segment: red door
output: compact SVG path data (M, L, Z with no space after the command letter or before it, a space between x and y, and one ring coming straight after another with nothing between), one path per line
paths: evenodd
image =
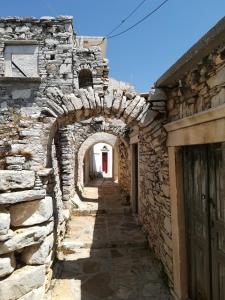
M108 169L108 153L106 152L102 152L102 171L106 173L107 173Z

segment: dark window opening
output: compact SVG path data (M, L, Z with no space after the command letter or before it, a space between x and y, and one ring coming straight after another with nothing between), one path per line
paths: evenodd
M55 59L55 55L53 54L50 55L50 60L54 60Z
M93 87L93 79L92 72L90 70L84 69L85 70L81 70L79 74L79 88L82 88Z

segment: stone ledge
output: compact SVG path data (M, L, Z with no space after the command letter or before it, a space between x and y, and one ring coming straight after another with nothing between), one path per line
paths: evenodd
M28 190L13 192L9 192L0 194L0 204L12 204L29 201L41 199L45 198L46 194L46 191L43 189L39 190Z
M0 83L29 83L41 83L41 78L39 77L0 77Z
M224 104L222 105L221 105L216 108L212 108L202 112L196 114L192 116L181 119L164 125L164 129L165 128L167 132L175 131L184 128L198 125L200 124L209 122L223 118L224 118L225 114L225 104Z
M73 16L58 16L54 17L50 16L45 16L38 18L30 16L23 17L15 16L10 16L6 17L1 17L0 19L0 23L9 23L7 22L19 23L23 22L24 23L39 23L48 21L49 22L56 22L71 21L73 20Z
M4 40L1 42L5 43L6 46L11 45L37 45L40 43L36 40Z

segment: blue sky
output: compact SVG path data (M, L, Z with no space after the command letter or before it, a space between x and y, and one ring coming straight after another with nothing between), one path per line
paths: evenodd
M163 8L143 23L126 34L108 41L108 46L107 55L109 59L110 67L110 76L117 79L133 83L139 91L147 91L162 74L187 50L205 33L224 16L225 10L225 0L169 0ZM140 0L37 0L2 0L1 9L1 16L23 16L64 15L74 15L75 30L78 35L87 35L104 36L123 20L131 11L135 7L142 1ZM147 0L140 10L120 28L125 29L137 21L162 2L162 0Z

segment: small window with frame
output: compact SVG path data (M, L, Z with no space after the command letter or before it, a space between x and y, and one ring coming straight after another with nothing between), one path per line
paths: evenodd
M38 45L34 44L19 44L18 42L15 44L8 44L6 43L4 51L5 65L5 76L8 77L15 77L28 78L39 77L38 72Z

